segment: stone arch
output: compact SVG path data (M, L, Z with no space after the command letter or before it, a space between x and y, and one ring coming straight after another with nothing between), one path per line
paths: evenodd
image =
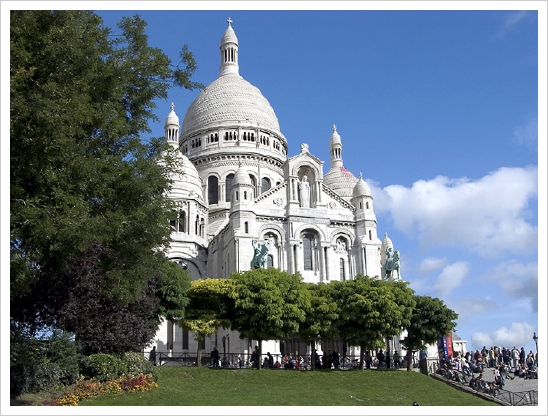
M291 238L299 238L301 234L305 229L309 229L313 230L317 233L320 238L321 241L325 241L327 240L326 236L324 232L320 227L315 224L310 223L312 224L303 224L298 227L294 230L294 234Z
M192 281L204 278L206 274L206 269L202 263L191 257L186 253L178 251L179 252L173 252L169 254L169 259L174 262L180 265L183 269L187 270L187 271Z

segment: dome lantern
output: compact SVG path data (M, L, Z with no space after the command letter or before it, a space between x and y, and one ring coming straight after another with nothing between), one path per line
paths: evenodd
M228 74L239 74L238 57L238 40L234 31L231 25L233 19L227 18L228 26L221 39L221 43L220 47L221 57L220 76Z

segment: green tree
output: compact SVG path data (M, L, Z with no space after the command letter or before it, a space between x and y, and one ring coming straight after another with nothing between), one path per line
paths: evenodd
M305 311L305 320L299 324L299 335L302 340L309 343L311 348L312 356L311 363L313 371L316 365L314 357L315 345L316 341L323 339L330 339L337 335L336 321L339 315L339 306L334 300L332 296L333 285L324 283L313 284L312 282L304 284L309 296Z
M233 300L227 311L231 324L231 329L238 331L241 337L256 340L259 344L259 357L262 357L262 341L285 338L298 332L300 323L304 321L307 308L308 297L302 283L302 277L298 273L294 275L273 268L267 269L259 268L240 273L236 272L229 277L232 282L229 295Z
M407 335L401 342L403 346L407 349L407 370L411 372L412 357L413 351L425 349L427 344L431 344L437 342L439 336L446 335L456 329L458 314L446 306L444 302L438 298L434 298L427 296L414 295L415 305L409 323L404 326L407 331Z
M163 266L161 277L158 282L155 295L160 300L158 314L166 319L174 321L181 319L185 316L185 309L189 302L188 292L191 286L191 279L187 271L182 269L180 266L171 261L167 261Z
M162 252L169 243L169 220L173 204L166 195L170 185L169 173L174 167L169 159L159 163L167 146L163 139L142 140L143 134L150 133L148 122L154 119L155 100L167 97L167 91L173 84L190 89L201 86L190 80L197 65L185 45L182 49L180 63L175 67L160 49L150 47L145 33L146 23L137 16L120 20L118 34L104 27L101 18L89 11L18 10L10 14L10 251L11 315L36 327L62 324L58 312L63 302L58 302L60 282L71 284L82 283L81 279L66 281L63 276L70 264L84 260L94 245L100 246L101 256L95 264L98 269L101 295L119 307L136 303L151 289L150 280L162 275L167 260ZM154 288L164 292L173 301L166 288L171 283L163 283ZM166 305L166 313L179 307Z
M228 295L230 286L232 282L228 279L202 279L193 281L187 294L190 301L185 310L185 318L178 321L178 325L194 333L194 339L198 341L197 354L197 366L201 366L201 343L207 337L216 333L219 327L229 328L230 322L226 317L226 313L227 307L231 301Z
M340 312L337 324L339 332L344 340L351 345L358 345L360 349L360 366L363 370L365 350L381 344L386 336L399 334L402 327L411 314L410 304L408 297L413 293L404 283L395 284L359 275L353 280L333 282L334 286L333 295L340 307ZM404 305L398 305L402 300Z

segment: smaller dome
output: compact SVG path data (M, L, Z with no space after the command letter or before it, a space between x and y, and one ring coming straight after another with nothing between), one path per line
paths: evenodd
M179 118L175 112L174 109L174 104L173 102L170 106L171 110L166 119L164 127L172 126L175 125L179 128Z
M234 31L231 25L232 21L229 17L227 21L229 24L222 37L221 41L221 45L228 43L233 43L238 44L238 40Z
M353 190L353 197L366 196L371 196L371 192L369 187L365 181L364 181L361 172L359 178Z
M240 165L234 176L232 183L232 186L239 185L252 185L249 175L244 168Z
M324 184L335 191L342 197L347 198L351 198L353 195L353 190L355 185L358 180L350 171L345 168L341 166L333 166L324 176Z
M177 157L178 161L178 168L181 173L177 173L172 176L173 184L172 182L170 195L173 199L188 198L188 197L203 200L202 189L202 182L197 170L190 160L186 156L179 152L178 153Z
M382 239L381 250L382 250L381 254L385 254L386 251L389 247L393 249L393 244L391 239L389 238L387 233L385 231L385 236L383 240Z

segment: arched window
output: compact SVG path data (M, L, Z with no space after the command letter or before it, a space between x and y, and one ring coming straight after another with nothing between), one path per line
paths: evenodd
M261 181L261 193L263 193L270 189L271 185L270 179L266 177L263 177Z
M176 219L170 219L170 228L172 232L175 232L177 228L176 227L176 221L177 223Z
M225 189L226 197L226 202L230 202L231 200L231 191L234 174L231 174L227 175L225 183L226 185L226 191Z
M370 202L366 201L366 209L369 209L369 203Z
M186 232L186 212L184 211L180 211L179 214L179 218L178 231L181 232Z
M249 233L249 225L247 221L245 222L244 223L244 231L246 234Z
M218 178L215 176L209 176L208 179L208 196L209 204L218 204Z
M195 234L198 235L199 231L199 217L197 214L195 221Z
M253 189L255 193L257 192L256 185L257 181L256 183L256 178L252 175L251 174L249 175L251 182L251 183L253 187Z
M268 256L267 254L267 268L271 268L274 267L273 262L273 257L270 253Z
M303 236L303 249L304 269L305 271L309 270L313 270L313 255L312 250L313 238L312 236L307 234Z
M372 233L370 229L368 233L369 235L369 240L372 240Z
M344 259L341 258L340 261L340 280L342 281L346 280L345 272L345 268Z

